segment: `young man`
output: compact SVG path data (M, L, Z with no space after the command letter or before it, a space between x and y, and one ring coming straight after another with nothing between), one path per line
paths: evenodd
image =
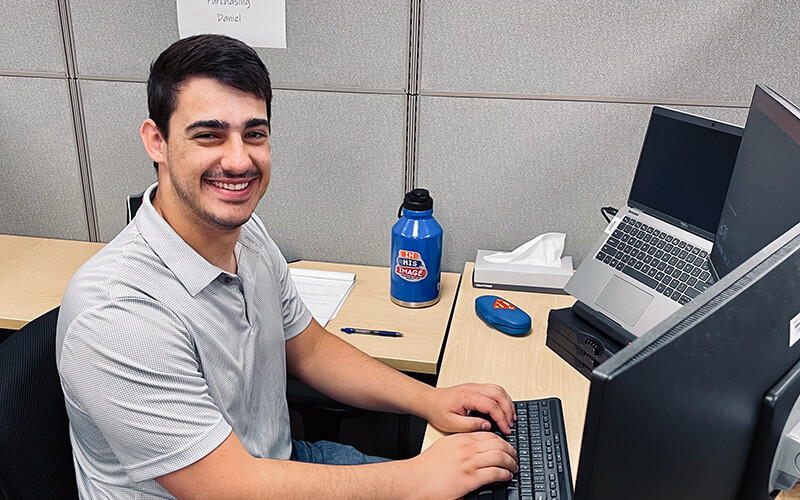
M506 433L516 417L509 397L500 386L470 384L437 389L418 382L366 356L316 323L295 292L285 260L253 211L266 190L270 175L270 84L266 68L252 49L232 38L202 34L176 42L154 61L148 83L149 117L139 130L146 150L157 165L158 182L148 189L135 220L74 276L65 295L58 322L57 359L69 416L77 479L82 498L385 498L455 498L487 482L506 480L517 470L515 450L492 433L474 431L488 428L488 421L466 415L471 409L490 414ZM413 413L452 434L413 459L392 462L369 457L341 444L292 442L285 393L286 371L333 398L366 409Z

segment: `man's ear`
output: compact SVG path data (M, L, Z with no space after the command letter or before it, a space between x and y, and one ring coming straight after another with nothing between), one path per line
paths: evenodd
M140 129L140 134L146 151L153 161L157 163L163 163L166 159L166 149L167 145L166 141L153 120L148 117L143 123Z

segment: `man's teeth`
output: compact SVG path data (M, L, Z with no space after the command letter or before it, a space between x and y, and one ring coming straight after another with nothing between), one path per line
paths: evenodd
M244 183L235 184L210 181L214 186L224 189L228 190L237 191L245 189L249 185L249 181Z

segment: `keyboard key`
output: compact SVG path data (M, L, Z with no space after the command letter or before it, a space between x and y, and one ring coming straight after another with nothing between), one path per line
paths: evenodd
M655 288L658 284L655 280L651 278L637 270L629 266L622 269L622 272L651 288Z
M596 256L595 258L598 260L602 261L606 255L602 252L599 252Z

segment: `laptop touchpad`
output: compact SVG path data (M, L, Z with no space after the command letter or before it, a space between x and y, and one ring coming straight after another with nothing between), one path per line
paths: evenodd
M653 296L616 276L612 276L604 288L595 301L595 304L601 307L631 326L636 323L648 305L652 300Z

